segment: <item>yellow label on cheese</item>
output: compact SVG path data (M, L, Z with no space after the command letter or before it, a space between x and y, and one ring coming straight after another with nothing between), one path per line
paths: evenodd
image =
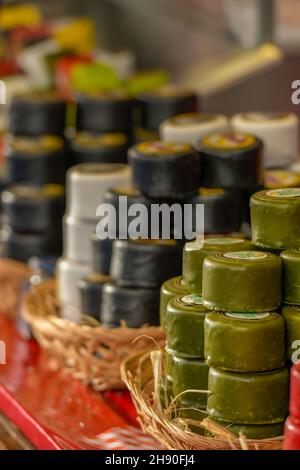
M220 188L210 188L202 187L204 188L200 188L198 192L200 196L207 197L211 197L215 196L222 195L225 193L224 189Z
M26 154L30 154L34 155L43 152L50 152L60 150L63 146L63 141L60 137L49 135L45 135L41 137L18 137L14 138L11 145L13 150L21 153L22 152Z
M136 150L144 154L151 155L160 155L179 154L189 152L193 149L191 146L187 144L158 141L150 141L137 144Z
M80 146L88 148L109 147L117 147L125 144L129 141L126 135L122 133L110 133L99 135L95 135L85 132L80 132L74 137L74 142Z
M235 150L242 149L253 146L256 141L255 137L251 135L239 133L222 133L218 134L213 134L204 138L202 141L202 145L212 149L225 150Z
M269 256L265 253L254 251L241 251L239 252L232 252L223 254L224 257L229 259L244 260L251 260L255 261L267 258Z
M264 172L264 184L265 188L270 189L284 189L293 187L300 186L300 175L291 171L281 170L269 170Z

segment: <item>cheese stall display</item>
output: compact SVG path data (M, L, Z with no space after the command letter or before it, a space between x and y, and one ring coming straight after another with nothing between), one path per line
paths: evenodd
M92 19L71 17L43 22L37 16L30 25L6 26L0 40L0 53L13 56L13 74L27 84L11 93L3 121L3 176L1 180L0 243L2 262L20 262L28 277L11 279L0 263L0 311L4 288L14 299L15 317L9 316L9 330L21 324L29 330L31 350L35 341L44 352L35 368L42 362L55 390L58 373L78 382L65 406L76 418L75 405L83 399L85 416L97 424L110 418L96 414L99 395L102 407L112 400L117 426L108 430L108 439L125 424L131 446L135 438L137 420L143 431L154 438L150 445L164 450L233 449L300 449L300 220L299 117L290 111L256 111L257 101L244 110L236 97L232 107L223 99L213 101L202 91L200 80L186 81L182 73L170 75L165 69L136 70L137 64L147 65L148 56L142 60L131 50L105 51L106 35L98 48ZM75 431L67 419L56 427L69 425L79 448L105 447L101 434L92 437L90 422L78 418ZM54 419L45 401L36 424L46 433ZM25 380L39 389L31 369ZM17 375L12 374L14 386L18 390ZM27 357L21 346L22 366ZM12 341L9 353L18 349ZM69 446L67 432L62 443ZM186 86L194 81L195 89Z

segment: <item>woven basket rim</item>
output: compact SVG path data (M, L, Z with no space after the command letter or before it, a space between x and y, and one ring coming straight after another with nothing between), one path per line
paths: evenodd
M122 325L118 328L107 328L94 319L83 315L83 323L77 323L69 319L59 316L60 306L56 294L56 279L49 279L33 287L25 296L22 306L22 314L32 329L36 340L51 358L54 366L71 373L98 391L125 388L120 375L120 364L132 352L150 347L163 346L165 342L165 334L161 327L145 325L139 328L132 328Z
M148 350L135 352L124 360L121 366L121 376L123 380L130 392L138 414L138 418L145 432L150 434L164 444L169 450L223 450L227 449L236 450L277 450L282 449L283 438L282 436L266 439L247 439L243 436L238 437L218 426L216 428L221 435L216 435L212 437L205 437L184 428L185 420L181 418L182 426L172 420L167 418L159 409L154 397L154 386L153 388L154 375L151 361L151 356L154 351ZM151 365L147 370L143 372L142 368L142 364ZM210 420L203 420L203 424ZM148 385L143 387L141 384Z

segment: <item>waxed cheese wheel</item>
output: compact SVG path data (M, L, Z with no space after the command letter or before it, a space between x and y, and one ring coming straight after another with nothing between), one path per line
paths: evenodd
M195 112L197 108L197 97L194 92L172 85L166 85L150 91L147 91L139 95L136 101L139 114L139 123L142 128L148 131L158 131L161 123L172 116L181 113Z
M184 295L186 296L175 297L170 300L167 306L166 323L166 336L168 349L176 354L177 356L189 358L204 358L204 323L205 317L209 310L205 307L203 305L202 297L197 295Z
M161 405L163 409L167 409L171 402L173 398L173 381L170 377L166 376L162 377L161 376L158 386L160 405Z
M281 189L295 187L300 187L300 175L294 171L284 170L280 170L268 170L264 171L264 189Z
M197 192L200 181L200 161L199 156L193 147L187 144L157 141L148 141L136 145L130 148L128 152L129 162L132 168L134 185L144 194L150 198L172 198L176 199L191 196Z
M115 328L120 326L125 323L129 328L139 328L146 324L151 325L159 325L159 290L147 288L129 287L120 286L113 283L107 283L103 286L101 308L101 317L103 326L110 328Z
M264 147L264 166L268 168L273 167L281 167L292 164L298 156L299 150L299 120L296 114L290 113L278 113L248 112L234 115L231 120L231 125L236 132L246 132L257 136L263 141Z
M281 258L271 253L255 251L237 251L239 252L219 253L205 257L203 265L203 297L204 305L214 310L234 312L266 312L275 310L280 306L281 300Z
M181 295L187 295L188 292L185 280L182 276L176 276L164 282L161 287L160 294L160 325L165 329L165 321L167 305L171 298Z
M181 245L174 240L168 240L138 239L136 240L116 240L113 244L113 249L111 263L111 276L119 285L128 286L156 288L159 290L163 282L171 277L179 275L181 271L182 259L182 250Z
M67 175L67 210L70 215L87 219L94 219L96 216L97 209L104 201L104 196L107 189L116 186L128 186L131 181L131 170L129 166L125 164L93 163L88 163L77 165L69 169Z
M202 187L198 189L198 194L186 201L193 205L193 230L196 231L196 212L198 203L204 205L204 234L229 233L234 232L240 229L244 219L244 210L243 203L241 200L241 192L233 190L228 190L221 188L208 188Z
M70 154L71 166L86 163L126 163L127 159L127 150L129 146L129 140L126 134L121 133L95 134L84 132L78 132L70 143Z
M224 427L225 430L237 436L243 436L249 439L269 439L274 437L283 436L284 421L278 423L270 424L261 424L257 425L253 424L235 424L228 422L223 422L215 420L211 418L209 419L219 426Z
M88 264L75 262L64 258L60 258L57 263L56 269L57 285L57 292L59 301L62 308L61 312L62 316L75 321L79 321L81 316L81 299L80 292L78 288L78 282L83 278L87 277L91 274L92 270L91 266Z
M285 321L286 327L286 346L287 356L290 361L295 362L300 360L300 307L298 306L287 305L282 308L282 315Z
M284 367L285 363L285 325L282 316L275 312L251 313L211 312L205 316L204 324L205 338L205 360L208 366L224 370L247 373L250 372L261 372L274 370Z
M204 170L202 181L203 186L212 187L235 188L245 189L252 188L262 182L262 142L257 138L249 134L235 133L216 133L205 137L200 141L197 147L199 151Z
M63 234L64 256L69 259L76 262L92 263L93 258L91 238L95 231L97 226L97 219L91 220L74 217L66 214L63 219Z
M283 302L289 304L300 304L300 249L292 249L290 250L285 250L281 252L281 256L283 267Z
M44 134L63 135L66 123L66 103L54 94L46 92L38 92L20 95L16 95L11 102L9 120L9 130L13 135L30 136L40 136Z
M20 136L14 137L8 140L6 155L6 164L7 180L13 183L41 186L49 184L65 184L65 176L67 165L67 156L64 141L61 137L52 135L43 135L38 137L26 136Z
M289 376L288 369L286 368L270 372L252 373L245 374L223 371L213 368L209 369L208 389L210 392L207 403L207 409L209 416L218 420L241 424L263 424L280 423L286 418L288 410L289 388Z
M170 118L162 122L159 128L161 139L165 141L169 141L185 143L196 146L202 138L210 134L218 132L226 132L230 130L229 121L225 115L219 114L195 113L185 113L170 117Z
M130 96L122 92L117 91L113 92L104 92L84 94L79 95L76 99L76 127L78 131L87 131L93 133L105 133L118 132L129 133L132 131L133 121L133 107L134 101Z
M215 237L209 237L204 239L203 242L197 241L187 242L184 247L183 254L183 262L182 273L187 285L188 290L193 294L197 294L201 295L202 291L202 270L204 259L206 256L220 252L248 250L252 250L253 246L250 240L246 240L238 237L217 236Z
M252 239L254 244L263 248L284 249L295 248L300 247L300 188L285 188L287 189L269 190L261 191L252 195L250 202L252 233Z
M81 300L81 309L82 313L89 316L94 318L99 321L101 320L101 307L102 295L103 287L105 283L111 281L110 276L98 274L94 274L91 275L82 279L78 283L78 288L80 292Z
M208 373L209 369L205 362L199 359L190 359L184 358L174 355L172 368L174 397L181 394L175 402L180 405L192 400L195 406L200 409L205 409L207 402ZM194 390L190 392L187 390Z

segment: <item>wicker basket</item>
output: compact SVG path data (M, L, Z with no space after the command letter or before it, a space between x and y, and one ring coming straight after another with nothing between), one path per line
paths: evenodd
M16 315L19 304L22 285L23 281L27 279L32 275L32 271L24 263L8 259L0 259L0 310L1 314L12 317Z
M50 280L33 287L24 299L23 314L26 320L31 326L35 337L39 344L47 351L55 367L65 369L98 391L103 391L109 389L124 388L120 373L120 366L122 362L130 353L158 345L163 346L165 341L165 335L162 329L158 327L127 328L126 326L109 330L93 319L83 315L81 323L75 323L67 319L60 317L60 308L56 294L56 285L54 280Z
M121 367L122 378L130 391L138 414L138 419L145 433L150 434L163 444L166 449L175 450L275 450L282 449L283 439L282 437L258 440L250 440L241 435L239 438L225 429L217 425L208 419L204 419L201 423L184 419L172 418L172 414L167 410L162 409L155 384L159 381L161 366L161 353L158 351L148 351L136 352L124 361ZM189 424L196 425L202 427L213 435L212 437L205 437L189 430Z

